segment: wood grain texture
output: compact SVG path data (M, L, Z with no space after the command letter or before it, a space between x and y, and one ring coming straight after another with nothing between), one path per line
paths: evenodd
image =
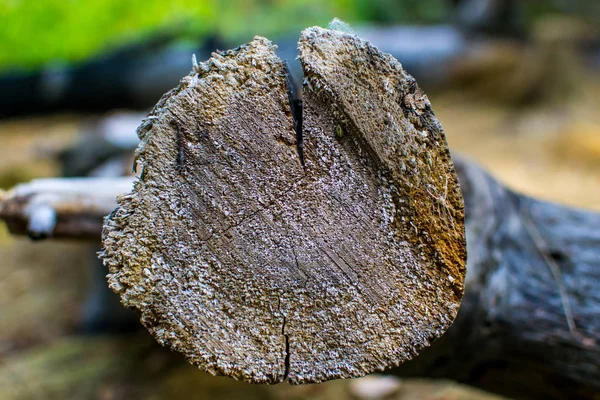
M131 194L118 198L119 206L104 223L102 258L109 269L109 284L121 297L124 304L140 312L142 322L160 343L184 354L190 361L206 371L256 383L290 382L296 384L354 377L390 367L411 358L449 327L458 311L463 291L465 249L463 203L442 130L430 109L428 100L397 62L354 36L328 30L308 29L300 40L301 60L308 78L304 94L303 167L298 151L286 80L286 69L268 40L257 37L248 45L216 55L200 65L173 90L164 96L138 130L142 142L136 155L143 171ZM341 74L329 74L325 65L345 65L348 57L357 57L356 65Z

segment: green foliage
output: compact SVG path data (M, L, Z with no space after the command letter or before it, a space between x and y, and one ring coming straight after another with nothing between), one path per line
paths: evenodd
M114 0L4 0L0 5L0 66L7 66L16 64L34 66L52 60L79 60L110 45L134 39L139 36L161 27L176 23L180 20L191 19L198 21L197 27L206 27L205 32L210 28L208 23L215 19L215 7L206 2L183 0L172 0L168 2L156 0L134 0L130 1ZM198 33L204 33L198 29Z
M240 42L248 41L256 34L271 36L288 32L298 32L306 26L317 25L325 26L334 16L350 23L369 21L384 23L409 22L413 23L438 21L444 14L443 0L334 0L330 1L312 0L168 0L0 0L0 69L16 65L32 67L55 60L65 62L82 59L114 45L137 39L157 30L176 30L177 34L197 39L213 33L226 40Z

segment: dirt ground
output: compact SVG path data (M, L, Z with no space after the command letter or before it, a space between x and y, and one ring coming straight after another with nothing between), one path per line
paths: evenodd
M451 150L455 153L461 154L476 162L505 185L517 191L534 197L567 205L600 211L600 80L591 80L580 88L578 95L564 104L540 105L529 107L522 106L516 107L500 105L450 94L432 98L432 106L445 129Z
M157 346L144 331L122 336L86 336L78 334L83 315L83 302L95 245L70 242L31 243L27 239L10 237L4 226L0 225L0 399L55 398L59 399L192 398L338 399L353 398L438 399L474 399L497 398L473 389L443 381L409 380L393 380L390 391L378 396L368 397L376 391L361 389L362 381L340 381L302 387L278 386L250 386L224 378L211 377L186 364L185 360ZM432 97L433 108L445 129L451 149L477 162L507 186L532 196L574 206L600 211L600 82L591 78L576 96L562 104L525 106L501 105L451 93ZM59 173L55 153L74 141L89 117L74 115L62 115L0 122L0 187L7 188L19 182L42 176L52 176Z

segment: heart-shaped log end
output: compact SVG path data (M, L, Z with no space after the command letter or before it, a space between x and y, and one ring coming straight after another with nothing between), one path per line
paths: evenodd
M138 130L142 143L136 153L143 172L132 193L118 199L119 206L105 221L102 258L109 269L109 286L119 294L124 304L140 312L142 322L160 343L180 352L205 371L257 383L307 383L360 376L407 361L445 331L455 318L462 297L466 255L462 198L442 130L430 109L428 100L395 60L352 35L316 28L305 30L299 44L307 82L304 92L304 118L299 121L289 99L285 67L266 38L256 37L249 45L216 55L196 68L178 87L164 96Z

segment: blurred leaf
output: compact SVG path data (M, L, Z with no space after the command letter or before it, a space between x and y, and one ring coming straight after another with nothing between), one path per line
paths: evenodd
M140 39L157 31L174 31L177 35L200 39L212 34L228 41L245 42L257 34L270 37L290 32L298 32L307 26L316 25L324 26L336 16L352 24L367 21L384 23L415 22L437 22L444 16L444 0L334 0L327 2L315 0L234 0L225 2L216 0L172 0L168 2L157 0L0 0L0 68L21 67L36 67L52 61L78 61L116 45Z

